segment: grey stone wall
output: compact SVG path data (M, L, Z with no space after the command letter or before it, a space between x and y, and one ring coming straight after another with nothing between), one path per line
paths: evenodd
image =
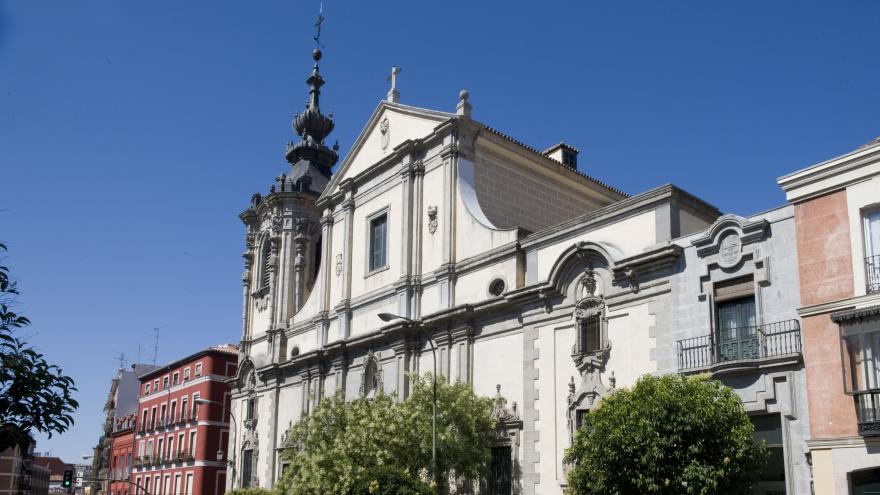
M767 222L762 235L739 233L743 240L738 261L732 256L729 262L721 261L721 252L704 246L718 244L728 230L712 225L707 230L672 241L685 248L670 279L671 287L669 298L669 326L665 332L658 333L654 355L657 359L658 371L664 373L679 371L679 340L710 335L714 328L712 283L753 274L755 280L758 320L765 324L798 319L799 283L795 244L795 226L792 206L787 206L746 219L738 219L730 225ZM772 366L759 370L724 373L713 372L714 376L736 391L750 414L780 414L784 441L788 493L810 493L810 471L806 458L806 441L809 437L805 379L802 361ZM700 239L706 240L714 232L716 238L701 244ZM723 222L732 215L717 220Z

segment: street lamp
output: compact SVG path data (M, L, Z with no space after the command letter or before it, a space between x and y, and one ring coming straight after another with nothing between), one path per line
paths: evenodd
M201 398L199 398L194 400L194 404L198 404L202 405L209 404L213 404L218 405L229 414L235 426L232 430L233 434L230 452L235 452L236 444L237 420L230 410L222 403ZM231 482L233 489L235 486L235 464L232 457L230 455L230 460L232 471ZM222 461L223 455L222 449L217 451L217 457L218 461Z
M432 468L434 482L436 486L438 477L437 466L436 439L437 399L437 362L435 345L429 337L427 341L430 345L433 357L432 394ZM408 324L415 325L421 325L420 321L415 320L391 313L379 313L378 316L382 321L387 322L394 320L400 320Z

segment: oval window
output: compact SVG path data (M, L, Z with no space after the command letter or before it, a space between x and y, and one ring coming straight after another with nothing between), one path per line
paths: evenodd
M504 293L506 285L502 279L495 279L490 283L489 288L489 293L493 296L499 296Z

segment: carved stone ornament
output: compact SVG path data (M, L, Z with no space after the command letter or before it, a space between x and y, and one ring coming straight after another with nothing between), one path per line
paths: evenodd
M361 383L359 392L362 397L372 398L378 392L383 390L383 376L381 363L378 354L374 354L372 350L370 350L364 360L361 377Z
M427 210L428 220L429 218L428 227L429 233L433 235L436 231L438 226L437 216L438 210L438 206L428 206Z
M384 117L379 125L380 135L380 145L383 150L387 148L389 144L390 124L388 118Z
M256 236L254 232L248 232L246 235L246 248L249 252L250 251L254 249L256 245Z
M505 423L519 421L520 419L516 402L512 402L511 408L507 408L507 399L500 394L501 384L496 384L496 393L492 403L491 417L498 423Z
M587 268L583 277L580 282L582 289L581 297L584 298L595 296L597 287L596 273L591 263Z
M343 266L343 257L341 253L340 253L336 255L335 260L335 272L336 276L340 276L342 274Z
M728 232L721 238L719 249L719 264L729 267L735 265L739 260L742 249L742 244L740 238L736 232Z
M282 218L279 214L274 214L271 219L271 229L274 234L280 234L283 226L282 222Z

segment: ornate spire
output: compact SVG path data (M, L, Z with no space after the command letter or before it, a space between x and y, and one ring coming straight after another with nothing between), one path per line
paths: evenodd
M315 49L312 55L314 62L312 71L306 81L309 87L309 98L304 113L294 115L292 126L294 131L301 137L301 142L294 144L288 144L286 155L287 161L296 168L303 160L307 162L318 169L328 178L331 173L331 167L338 161L337 147L330 149L325 144L325 139L332 131L334 127L332 112L328 115L324 115L320 109L320 88L324 85L324 80L320 74L318 62L321 58L322 54L319 49Z

